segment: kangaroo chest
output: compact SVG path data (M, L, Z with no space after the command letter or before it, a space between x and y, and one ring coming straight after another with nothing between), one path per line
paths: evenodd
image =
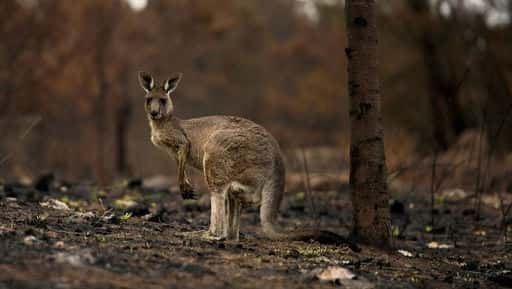
M176 154L180 148L186 145L185 140L176 132L172 130L166 131L156 129L152 129L151 134L151 140L154 145L159 148L169 153Z
M202 150L197 147L197 142L195 146L187 136L183 128L176 126L172 126L158 127L151 124L151 140L154 145L169 154L176 157L179 153L184 154L187 160L187 164L198 169L202 169L202 162L203 154Z
M165 142L164 142L162 134L158 131L154 130L152 130L151 135L151 141L155 146L159 148L164 149L166 148Z

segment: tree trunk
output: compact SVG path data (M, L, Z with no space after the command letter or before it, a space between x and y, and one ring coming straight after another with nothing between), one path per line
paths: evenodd
M432 126L432 139L435 152L447 150L456 140L468 127L465 117L464 110L461 106L459 96L459 91L466 77L467 69L459 80L457 76L452 73L450 67L446 53L439 44L443 42L443 35L446 34L446 21L440 21L442 16L438 14L433 14L431 10L439 11L440 0L435 8L431 8L429 0L418 0L407 2L413 13L413 15L419 19L426 19L419 28L418 46L423 56L425 64L428 86L430 89L429 95L431 108Z
M375 5L375 0L347 0L346 5L346 22L348 38L348 47L345 51L348 59L348 65L350 104L351 145L350 150L350 184L353 208L353 221L352 236L358 241L377 246L388 246L390 242L390 217L388 204L389 196L387 190L385 157L384 153L383 130L380 99L380 86L378 78L377 62L377 31Z
M105 140L106 116L105 118L107 92L108 86L106 78L105 66L106 48L102 47L103 43L98 43L96 54L96 73L98 84L98 94L96 100L96 108L95 112L96 116L96 162L95 166L96 176L100 184L105 185L107 180L105 162Z
M447 150L457 139L467 127L464 117L463 109L460 106L458 98L459 90L462 83L458 84L457 81L446 72L446 64L442 62L443 56L439 51L439 48L435 46L434 33L427 31L422 34L422 43L421 47L425 60L425 64L427 71L427 75L431 89L430 96L432 121L433 125L433 139L436 151L443 150Z
M107 101L109 90L109 85L107 77L107 68L111 38L118 21L119 16L120 2L116 1L112 6L99 5L96 16L99 21L96 26L96 39L95 64L98 89L96 101L96 135L97 139L96 148L96 175L101 185L105 185L109 177L107 174L106 162L107 154L105 154L106 145L107 119Z

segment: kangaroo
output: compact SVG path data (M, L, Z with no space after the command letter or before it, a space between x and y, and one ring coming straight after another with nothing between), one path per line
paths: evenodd
M242 205L249 204L256 204L260 206L260 220L264 234L271 239L308 241L312 239L325 243L339 243L348 242L344 238L328 231L309 230L287 231L278 228L277 215L284 191L285 181L285 168L281 151L278 143L272 135L261 126L247 119L231 116L211 116L188 119L181 119L175 116L171 94L177 87L182 77L182 73L170 78L159 85L151 75L145 72L139 72L138 80L145 93L145 107L151 131L151 140L154 145L176 159L178 171L178 182L184 198L192 197L194 191L187 177L185 166L189 165L203 172L211 197L211 213L209 229L202 237L216 239L239 240L240 217Z

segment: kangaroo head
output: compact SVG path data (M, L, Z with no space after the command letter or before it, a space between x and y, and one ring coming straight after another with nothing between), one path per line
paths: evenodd
M176 88L182 76L181 72L175 76L168 79L161 85L157 85L155 79L149 74L145 72L139 72L138 79L139 79L139 83L146 93L145 98L145 110L149 119L153 120L157 120L169 118L173 115L174 109L170 95Z

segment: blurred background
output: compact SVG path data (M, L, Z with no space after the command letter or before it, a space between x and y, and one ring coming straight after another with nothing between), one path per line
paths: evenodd
M94 180L104 183L123 176L145 177L157 174L171 175L175 170L175 163L150 143L148 124L143 109L143 92L137 82L137 70L152 72L160 81L176 72L184 72L184 77L174 95L176 115L186 118L215 114L241 115L267 127L277 138L286 152L289 169L300 170L306 154L311 172L329 172L346 168L348 156L348 110L344 0L95 0L79 1L57 0L1 0L0 8L0 174L3 178L32 179L48 171L66 179ZM507 179L506 171L512 167L512 4L506 0L378 0L380 68L388 166L391 173L396 173L428 157L437 156L456 167L458 159L474 159L478 172L483 166L482 159L495 159L487 168L495 166L497 178Z

